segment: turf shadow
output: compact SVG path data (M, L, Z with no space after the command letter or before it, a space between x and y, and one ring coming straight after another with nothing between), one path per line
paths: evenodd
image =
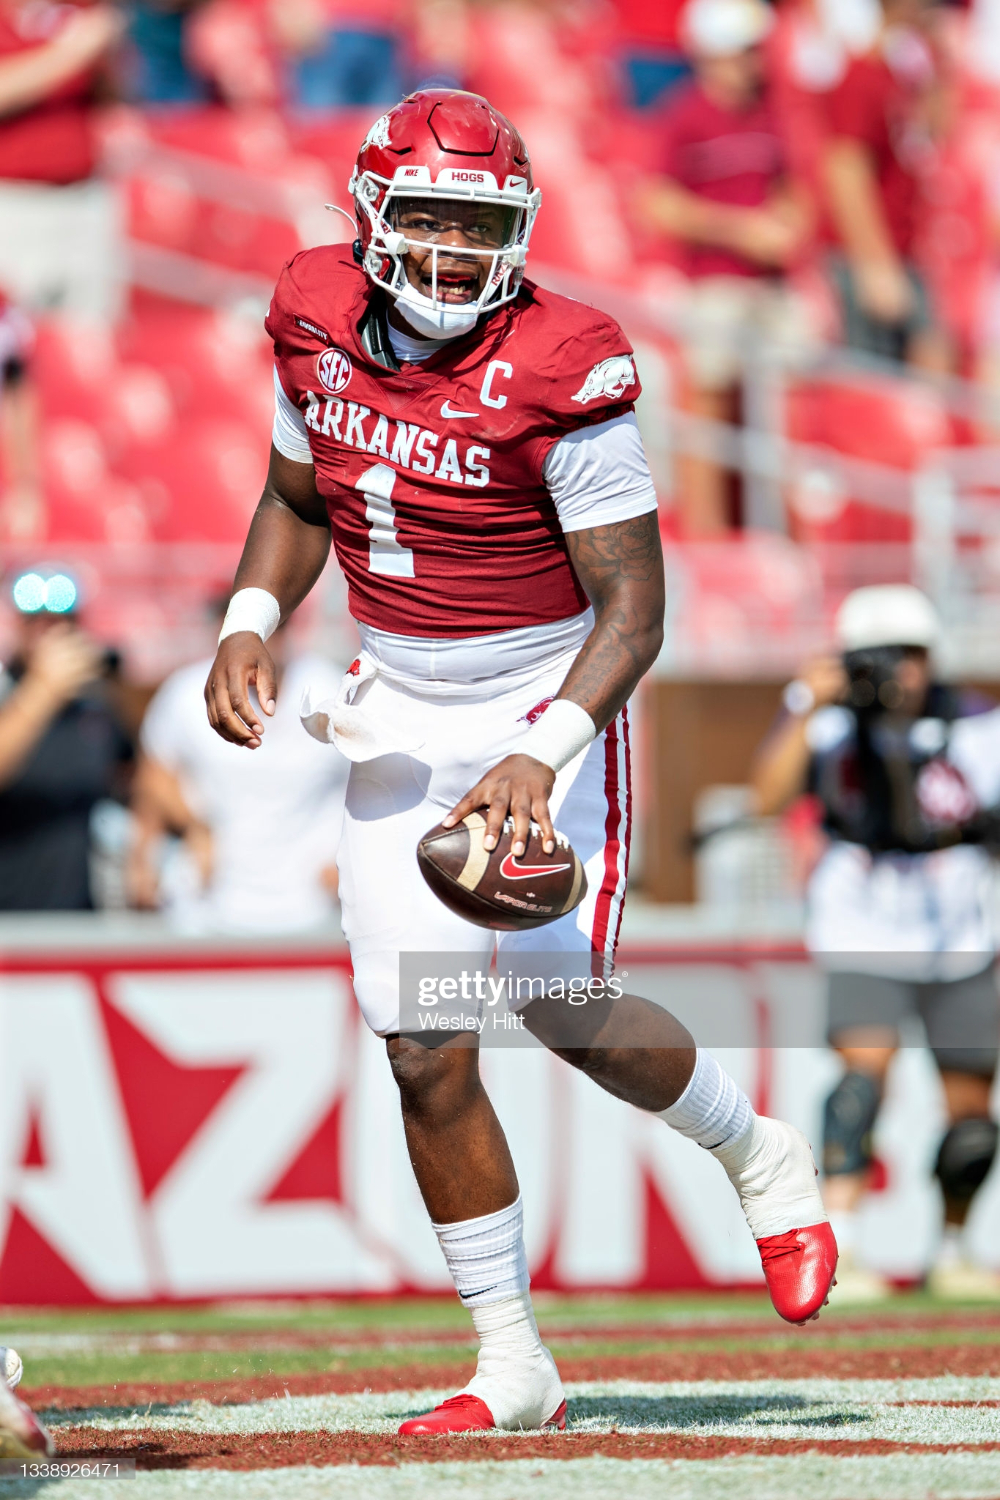
M754 1428L798 1426L816 1429L830 1429L872 1421L872 1414L863 1408L848 1412L829 1410L830 1402L814 1402L798 1394L775 1393L757 1396L642 1396L638 1395L575 1397L567 1402L568 1428L581 1431L591 1424L610 1425L619 1430L660 1427L675 1431L690 1428L729 1427L753 1419Z

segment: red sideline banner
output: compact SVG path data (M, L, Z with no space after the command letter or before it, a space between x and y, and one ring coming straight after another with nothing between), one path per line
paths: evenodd
M6 955L0 966L0 1303L65 1305L263 1296L311 1296L445 1290L450 1283L407 1162L396 1094L382 1043L365 1029L356 1009L343 949L306 952L105 952L51 957ZM666 1289L749 1284L761 1279L756 1252L734 1194L716 1162L654 1118L613 1099L547 1052L486 1049L483 1076L510 1139L525 1202L528 1255L536 1288ZM816 1136L822 1098L837 1073L821 1047L781 1047L782 1019L790 1003L815 1007L818 1037L822 984L800 950L623 953L618 966L630 990L669 1003L691 1024L710 993L727 1015L726 1047L713 1047L761 1109L785 1115ZM934 1201L921 1155L933 1147L934 1108L907 1086L902 1107L887 1110L888 1188L877 1197L872 1231L883 1265L902 1276L917 1274L934 1230Z

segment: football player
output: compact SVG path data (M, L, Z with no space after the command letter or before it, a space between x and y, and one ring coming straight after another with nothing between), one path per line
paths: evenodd
M32 1411L12 1394L22 1378L22 1363L16 1352L9 1347L0 1347L0 1462L36 1462L52 1455L54 1448L50 1435Z
M225 739L254 750L274 709L275 676L264 641L320 577L332 537L363 646L335 701L303 707L310 731L331 737L352 761L340 862L344 928L351 947L358 1001L371 1028L386 1038L413 1168L461 1300L470 1310L481 1341L476 1374L463 1391L401 1432L565 1427L565 1401L554 1361L539 1339L529 1296L518 1182L504 1135L480 1082L475 1048L420 1045L400 1024L399 953L415 951L469 954L483 965L523 951L562 955L610 976L625 890L630 816L627 701L660 649L665 590L655 497L633 411L639 385L629 343L610 317L524 280L525 253L539 204L526 146L513 126L481 97L453 90L416 92L374 124L361 148L351 183L360 234L354 248L326 246L299 253L282 272L266 323L275 345L276 408L269 476L251 527L206 693L210 721ZM671 1015L640 998L624 996L589 1019L570 1049L546 998L527 1006L524 1025L607 1091L655 1114L717 1155L741 1197L777 1311L797 1323L819 1313L837 1261L808 1142L789 1125L755 1116L747 1097ZM516 857L534 820L551 852L555 819L585 864L590 890L579 908L539 932L486 932L446 910L419 877L414 846L431 824L488 806L487 848L512 816Z

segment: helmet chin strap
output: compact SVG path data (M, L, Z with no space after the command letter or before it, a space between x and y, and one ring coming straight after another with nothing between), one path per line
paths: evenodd
M418 334L436 341L445 341L457 338L469 331L476 323L481 313L476 301L466 304L454 304L442 305L435 309L432 299L426 297L409 284L396 296L395 305L403 317Z

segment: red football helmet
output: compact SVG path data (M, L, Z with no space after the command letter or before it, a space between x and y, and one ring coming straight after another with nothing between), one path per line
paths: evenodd
M462 249L461 253L490 259L484 287L475 301L462 307L477 316L514 298L520 286L530 233L542 196L533 185L528 151L516 129L481 96L453 89L432 89L415 92L375 122L362 145L349 186L356 208L365 271L393 297L413 297L402 262L408 248L406 235L397 228L401 209L417 199L498 205L504 210L493 242L482 248ZM443 305L438 299L437 272L438 246L433 246L430 306L436 311Z

